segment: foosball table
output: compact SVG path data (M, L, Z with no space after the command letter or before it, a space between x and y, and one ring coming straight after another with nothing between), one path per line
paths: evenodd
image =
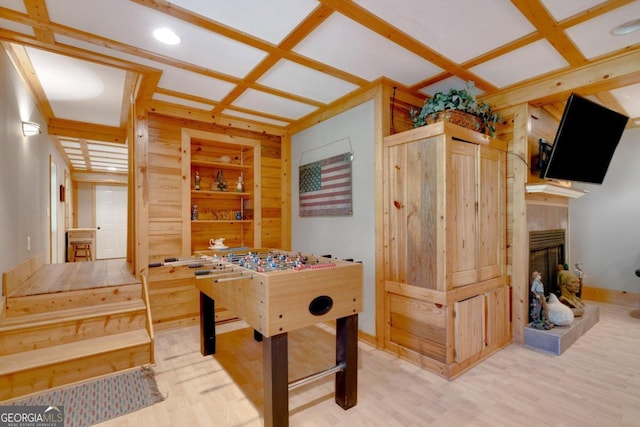
M196 287L200 292L201 351L203 355L216 354L215 304L220 304L248 323L254 330L254 339L263 342L264 414L265 426L288 426L288 390L335 373L335 402L345 410L357 404L357 364L358 316L363 306L363 264L294 252L266 249L255 249L240 252L207 252L188 260L172 260L176 263L186 263L194 269ZM288 379L288 355L287 332L332 320L336 320L336 364L328 369L290 383Z

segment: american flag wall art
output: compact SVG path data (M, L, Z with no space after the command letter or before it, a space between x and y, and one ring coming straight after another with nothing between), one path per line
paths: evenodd
M352 154L348 152L342 154L300 166L299 171L299 213L300 217L309 216L329 216L352 215L352 172L351 168Z

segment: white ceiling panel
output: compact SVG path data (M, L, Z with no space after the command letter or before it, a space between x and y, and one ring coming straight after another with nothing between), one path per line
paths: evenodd
M626 6L620 8L591 20L567 29L566 32L587 58L592 58L620 49L640 43L640 31L621 36L614 36L609 33L614 27L635 19L640 19L640 1L635 1Z
M34 36L35 34L32 27L11 21L0 18L0 28L12 31L30 36Z
M303 41L295 47L294 51L371 81L384 76L408 86L438 73L441 69L403 48L339 14L333 14Z
M125 71L36 49L26 48L27 52L54 113L56 117L66 119L97 123L112 126L120 126L120 111L122 106L124 82L126 75ZM46 70L46 73L38 74L38 70Z
M329 103L342 96L358 88L358 86L345 81L320 72L286 60L281 60L259 79L257 82L266 86L289 92L311 99L320 101L325 103Z
M533 77L559 69L568 65L562 56L545 40L540 40L472 68L471 71L497 86L501 88Z
M232 105L234 106L257 111L262 111L272 115L293 119L298 119L312 112L317 109L316 107L306 104L273 95L253 89L249 89L242 94Z
M65 0L64 2L54 1L49 4L50 17L53 21L70 26L171 58L200 66L238 77L243 77L266 56L265 52L216 34L191 24L126 0L111 0L107 2L100 0ZM160 43L152 35L153 30L168 26L183 40L180 44L171 46ZM90 15L100 16L100 20L90 21L85 18ZM121 29L127 27L127 32Z
M0 2L0 6L10 9L18 11L22 13L27 13L26 10L23 0L3 0L1 1Z
M466 89L467 83L466 81L457 77L453 76L448 78L441 80L436 83L420 89L420 93L421 92L427 95L432 96L437 92L441 92L445 93L449 91L449 89ZM479 95L483 92L476 88L476 95Z
M618 101L623 107L628 114L632 117L640 117L640 84L636 84L621 88L615 89L611 91Z
M67 37L61 36L56 36L56 40L61 43L80 48L89 50L128 61L135 62L145 65L151 68L163 71L158 86L172 91L181 92L217 101L223 99L235 85L231 83L200 74L147 59L134 56L101 46L96 46L82 41Z
M215 101L219 101L227 95L234 85L228 82L216 79L200 74L169 66L162 66L163 72L159 82L158 86L162 88L197 96Z
M384 18L393 25L448 58L458 62L463 62L534 31L533 25L519 13L509 0L432 0L428 2L421 0L403 0L399 1L377 0L355 0L355 2Z
M224 115L255 121L283 127L291 123L287 122L250 114L229 109L225 109L223 112Z
M543 4L555 19L557 21L561 21L604 2L603 0L573 0L569 1L565 0L541 0Z
M279 43L319 4L317 0L244 0L240 1L218 0L172 0L171 3L215 21L220 22L246 33L275 44Z
M162 101L170 103L184 106L197 109L204 110L211 110L213 107L213 105L206 104L182 98L180 98L163 94L155 93L152 98L155 100Z

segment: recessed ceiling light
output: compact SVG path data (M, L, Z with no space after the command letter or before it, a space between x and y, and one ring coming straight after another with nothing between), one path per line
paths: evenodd
M153 33L154 37L161 42L170 45L176 45L182 42L180 38L175 32L168 28L162 28L156 29Z
M615 36L624 35L640 30L640 19L636 19L625 23L618 26L612 29L610 33Z

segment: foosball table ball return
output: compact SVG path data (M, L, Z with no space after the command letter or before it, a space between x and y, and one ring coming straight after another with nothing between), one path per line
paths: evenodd
M357 404L358 313L362 312L363 300L363 264L356 262L332 259L328 256L315 256L306 254L264 249L238 254L231 253L207 256L201 268L195 270L196 286L200 292L201 351L203 355L214 354L216 350L215 317L215 304L220 304L250 325L254 330L255 339L263 342L264 416L265 426L287 426L289 417L288 390L335 373L335 402L345 410ZM288 348L287 333L319 323L336 320L336 365L325 370L289 383L288 378Z

